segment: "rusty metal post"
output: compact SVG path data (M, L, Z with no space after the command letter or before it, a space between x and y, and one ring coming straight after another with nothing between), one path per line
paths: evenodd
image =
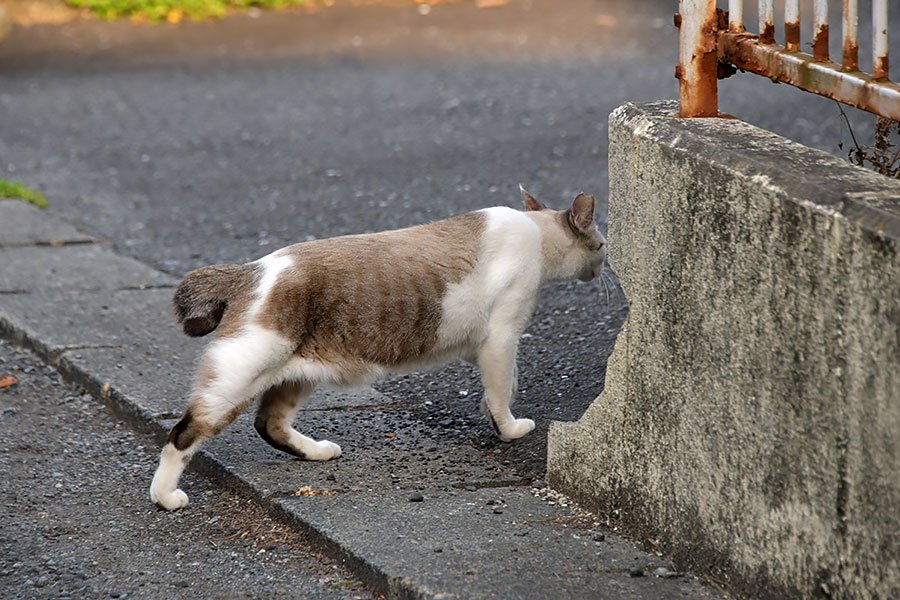
M828 4L828 0L814 0L813 4L814 18L813 49L814 60L822 62L829 60L829 33Z
M773 0L759 0L758 7L759 33L759 44L775 44L774 31L774 4Z
M853 71L858 69L858 4L857 0L844 0L842 14L843 53L842 60L842 70L847 71Z
M680 117L714 117L718 115L717 106L717 17L715 0L680 0L680 17L676 14L676 24L679 25L680 63L676 68L676 75L680 83Z
M800 13L799 0L787 0L785 3L785 44L788 51L799 51L800 47Z
M729 22L729 31L737 33L744 32L745 28L743 22L743 0L729 0L728 10Z
M872 77L877 80L889 80L888 51L888 0L873 0L872 6L873 26L873 64ZM887 169L889 162L891 120L881 115L876 117L874 141L875 156L878 162L875 168L884 174L888 174Z
M873 0L872 8L873 16L873 78L877 80L889 78L888 57L888 0Z

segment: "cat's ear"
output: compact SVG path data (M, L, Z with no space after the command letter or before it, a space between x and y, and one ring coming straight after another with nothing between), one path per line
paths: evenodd
M593 196L589 196L581 192L574 200L569 215L570 223L576 231L586 232L593 222L593 217L595 200Z
M546 206L533 197L530 193L526 191L524 187L520 183L520 189L524 203L526 211L537 211L546 209Z

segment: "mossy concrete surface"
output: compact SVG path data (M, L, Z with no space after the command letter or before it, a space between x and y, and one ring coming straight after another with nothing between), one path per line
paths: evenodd
M609 361L605 389L577 423L554 423L550 430L548 472L550 482L618 520L620 525L693 567L711 573L740 592L759 597L899 598L900 590L900 183L733 119L678 119L676 103L624 104L610 115L609 257L630 303L630 314Z

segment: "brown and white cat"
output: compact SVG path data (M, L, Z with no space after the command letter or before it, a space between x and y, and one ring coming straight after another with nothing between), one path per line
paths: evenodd
M369 383L390 372L410 370L459 357L480 367L485 392L481 408L503 441L515 440L534 429L533 420L513 417L509 404L517 389L516 353L519 340L532 314L540 287L547 282L577 278L587 282L600 274L606 255L605 240L593 222L594 198L580 193L568 210L549 210L522 188L526 212L497 206L406 229L312 241L289 246L249 264L208 266L188 273L174 294L175 315L188 335L201 336L216 331L201 360L192 394L183 417L172 429L150 488L151 501L171 511L187 505L188 497L177 485L182 471L202 442L217 434L259 395L260 399L255 426L262 438L276 448L309 460L326 460L341 456L340 446L328 441L315 441L294 430L291 424L299 408L317 385L356 386Z

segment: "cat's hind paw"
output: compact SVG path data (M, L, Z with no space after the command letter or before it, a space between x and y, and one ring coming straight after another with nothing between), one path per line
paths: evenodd
M173 491L168 493L160 493L151 487L150 495L151 501L161 508L170 511L174 511L185 507L188 503L188 497L186 493L179 489Z
M533 420L524 418L520 418L513 421L500 428L499 435L502 441L509 442L522 437L530 432L535 428L535 424Z
M304 457L308 460L324 461L339 457L341 454L341 449L339 445L326 440L321 440L305 446L303 450Z

